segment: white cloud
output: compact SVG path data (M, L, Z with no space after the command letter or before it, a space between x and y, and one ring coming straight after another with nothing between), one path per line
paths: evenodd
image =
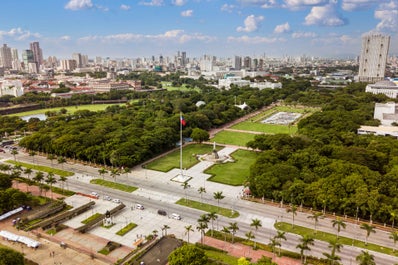
M324 5L330 2L328 1L330 0L284 0L285 4L282 6L287 8L296 10L297 9L301 9L313 6L317 6Z
M287 22L283 24L281 24L276 26L274 30L274 33L285 33L290 31L290 26L288 22Z
M305 25L310 25L331 26L342 26L346 24L346 20L341 17L340 16L337 12L335 6L336 5L330 4L323 6L318 6L312 7L310 14L307 15L305 19Z
M380 4L377 10L375 11L374 16L375 18L380 20L376 27L377 30L381 31L385 30L389 31L396 32L398 31L398 0L392 0L389 2Z
M88 9L93 7L91 0L71 0L65 5L65 9L74 10Z
M346 11L352 11L356 10L367 9L371 7L372 5L379 4L382 2L385 2L385 0L342 0L342 9Z
M186 4L186 1L184 0L174 0L172 1L173 5L178 6L182 6Z
M257 30L260 24L260 22L264 20L264 17L262 16L249 15L244 21L244 27L238 27L236 30L239 32L252 32Z
M226 39L230 42L236 42L250 44L261 44L268 43L285 42L286 40L282 38L270 38L255 36L257 37L251 37L244 35L246 36L236 37L229 37Z
M181 12L181 16L186 17L191 17L193 14L193 10L186 10Z
M39 38L42 36L38 33L33 33L29 31L25 30L22 29L18 27L19 28L13 28L8 31L0 31L0 38L7 37L14 38L12 39L19 40L25 40L31 37L35 38Z
M60 39L64 41L67 41L71 39L71 37L67 35L63 35L65 36L61 36Z
M148 2L141 2L140 4L147 6L162 6L164 5L164 1L162 0L152 0Z
M301 38L313 38L317 36L316 33L312 32L295 32L293 33L292 34L292 38L296 39Z
M131 8L131 6L123 4L120 6L121 11L122 10L130 10Z
M230 13L236 8L236 6L232 4L225 4L221 7L221 11L222 11Z

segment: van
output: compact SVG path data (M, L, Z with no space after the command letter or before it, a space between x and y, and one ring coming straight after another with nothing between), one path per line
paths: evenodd
M173 213L172 212L171 218L178 220L181 220L181 216L179 214Z

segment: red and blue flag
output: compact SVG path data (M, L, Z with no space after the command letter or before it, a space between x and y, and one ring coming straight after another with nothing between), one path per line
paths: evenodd
M185 126L186 125L186 121L182 115L180 115L180 121L183 126Z

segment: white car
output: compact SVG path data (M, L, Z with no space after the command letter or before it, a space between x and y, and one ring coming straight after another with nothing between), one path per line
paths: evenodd
M171 218L175 219L176 220L181 220L181 216L179 214L173 213L172 212Z
M107 194L104 198L104 200L110 201L113 199L109 196Z
M121 203L120 199L113 199L112 201L119 204Z
M144 210L144 206L140 204L136 204L136 208L140 210Z
M99 198L99 194L96 192L91 192L91 196L95 196L93 197Z

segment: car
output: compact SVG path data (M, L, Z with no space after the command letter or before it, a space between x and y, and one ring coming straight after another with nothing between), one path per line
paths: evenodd
M136 208L140 210L144 210L144 206L140 204L136 204Z
M181 220L181 216L179 214L173 213L172 212L171 218L177 220Z
M0 149L0 152L5 153L5 150L4 149Z
M104 200L111 201L112 199L110 196L106 195L105 197L104 195Z
M165 216L167 215L167 212L164 210L160 209L156 212L160 215Z
M91 196L93 196L97 198L99 198L99 194L98 193L93 191L92 193L91 191Z
M116 198L112 200L115 204L116 203L120 204L121 203L120 199L116 199Z

